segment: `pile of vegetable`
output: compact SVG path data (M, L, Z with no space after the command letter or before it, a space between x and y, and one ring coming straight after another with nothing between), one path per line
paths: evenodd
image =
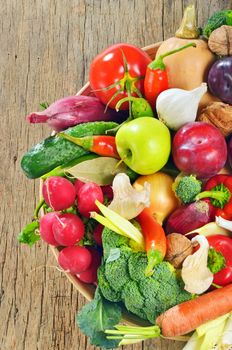
M29 123L47 123L56 133L32 147L22 158L21 167L27 177L33 179L40 178L42 182L42 198L35 209L33 221L22 230L18 237L19 242L31 246L41 239L51 246L57 247L59 267L65 272L72 274L83 283L96 285L94 299L77 314L77 322L81 330L90 338L91 344L107 348L112 348L161 336L173 339L189 340L183 349L188 350L232 349L232 174L232 50L232 10L224 10L214 14L205 25L201 35L196 23L194 6L188 6L176 35L161 43L153 62L146 52L131 44L116 44L106 49L93 60L90 67L90 80L91 94L87 96L67 96L49 105L43 103L43 111L29 114L26 118ZM129 326L121 323L125 312L134 318L135 322L145 326Z

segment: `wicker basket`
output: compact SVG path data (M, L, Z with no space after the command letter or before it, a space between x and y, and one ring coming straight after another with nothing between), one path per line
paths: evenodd
M72 275L69 273L65 273L65 274L68 279L79 292L89 301L93 299L95 290L95 286L93 285L84 283L79 280L76 276ZM124 313L123 316L123 321L124 323L136 326L141 326L148 325L148 322L145 321L129 313ZM147 52L151 58L152 59L154 59L157 51L161 43L160 42L143 48L143 50ZM91 91L90 84L88 83L83 86L83 88L76 94L79 95L91 95ZM57 260L59 251L56 247L50 246L50 247ZM187 337L183 337L183 339L181 337L177 339L179 340L184 340L184 341L188 339ZM41 185L40 192L41 194L42 186L42 180L40 184Z

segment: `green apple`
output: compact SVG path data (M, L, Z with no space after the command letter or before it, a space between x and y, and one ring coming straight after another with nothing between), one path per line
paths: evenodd
M126 164L126 165L139 174L144 175L152 174L158 171L165 165L169 157L171 149L171 138L169 130L162 122L157 119L149 117L140 117L129 122L120 127L120 128L116 135L116 144L117 150L121 158Z

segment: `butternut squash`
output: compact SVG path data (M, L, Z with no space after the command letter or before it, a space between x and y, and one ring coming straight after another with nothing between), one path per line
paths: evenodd
M190 5L185 10L184 16L180 28L176 31L176 36L168 39L162 43L157 52L156 56L160 55L177 48L190 42L196 42L196 48L192 47L177 53L175 55L164 58L164 63L168 72L169 84L170 88L179 88L187 90L191 90L200 86L202 82L206 82L207 80L208 71L215 59L215 55L209 50L207 42L199 38L199 33L196 24L196 17L194 5ZM199 111L213 101L220 101L219 99L207 92L202 98L199 105Z

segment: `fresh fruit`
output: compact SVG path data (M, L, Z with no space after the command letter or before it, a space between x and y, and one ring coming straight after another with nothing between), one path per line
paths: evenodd
M218 129L212 125L204 122L194 122L187 124L178 130L173 140L172 151L174 162L178 169L188 174L195 174L198 178L205 179L211 177L218 173L224 167L227 157L227 146L224 138Z
M59 213L55 212L50 212L40 218L39 227L40 235L43 240L47 243L54 246L59 246L59 244L54 237L53 229L52 228L53 224L57 219L60 215Z
M88 249L91 255L92 259L92 261L90 267L85 271L81 273L78 273L77 276L82 282L89 283L96 283L97 281L97 271L101 263L101 256L99 252L95 249L91 247L86 248Z
M82 239L84 235L85 227L82 221L77 215L71 213L67 213L59 216L54 223L53 222L52 228L54 235L55 240L61 245L64 246L71 246L77 243Z
M171 139L169 130L162 122L154 118L148 117L141 117L124 124L119 130L116 135L116 144L118 152L122 160L133 170L142 175L146 175L154 173L162 168L166 163L170 154L171 144Z
M95 57L90 67L90 85L96 96L106 105L114 109L119 100L126 97L130 94L139 96L143 92L144 78L147 66L151 61L150 57L146 53L136 46L128 44L120 43L121 44L112 45ZM122 105L121 109L128 109L128 102Z
M66 209L70 207L74 204L76 196L76 192L74 187L72 183L66 179L62 177L56 176L51 176L43 183L42 192L45 201L47 205L51 207L54 210L58 211Z
M232 73L232 57L230 56L221 59L215 62L212 66L209 71L208 78L208 82L209 88L213 95L217 96L219 98L224 102L230 104L232 104L232 83L231 79Z
M104 202L103 194L102 190L100 186L92 182L88 182L83 185L79 190L77 196L77 202L78 210L82 216L89 218L90 216L90 212L95 211L99 211L95 203L96 199L97 200L102 203Z
M87 248L80 246L73 246L71 247L67 247L61 250L59 254L58 259L59 264L65 271L75 275L76 274L81 273L87 270L90 266L92 261L92 257L91 254Z

